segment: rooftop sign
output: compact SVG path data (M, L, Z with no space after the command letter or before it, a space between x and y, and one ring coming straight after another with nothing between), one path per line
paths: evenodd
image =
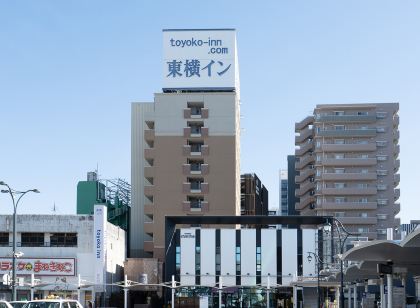
M205 29L201 30L163 30L163 90L239 90L239 79L236 46L236 33L234 29Z

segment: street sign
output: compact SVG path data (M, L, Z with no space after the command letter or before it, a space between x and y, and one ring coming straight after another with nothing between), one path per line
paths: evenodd
M9 274L8 275L7 273L3 275L3 284L6 285L10 285L11 279L9 278L11 278Z
M377 264L377 272L380 274L392 274L393 272L393 266L390 264Z

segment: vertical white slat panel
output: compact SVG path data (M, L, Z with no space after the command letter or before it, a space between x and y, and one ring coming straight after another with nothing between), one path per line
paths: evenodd
M215 276L215 255L216 257L215 244L216 240L215 233L215 229L201 229L200 245L201 249L200 261L201 277L201 285L210 286L214 286L216 281Z
M195 229L188 228L186 229L180 229L180 238L181 260L180 279L181 285L195 285L195 240L196 242L195 235Z
M304 277L312 277L316 276L316 265L317 261L315 257L311 255L312 259L310 263L308 260L308 252L315 253L317 252L316 247L316 239L317 229L302 229L302 249L303 259L302 257L303 263L303 270L302 272Z
M298 268L297 267L297 257L298 253L297 244L297 229L282 229L282 285L288 286L293 279L293 278L297 273Z
M276 229L262 229L261 232L261 284L266 286L269 278L271 287L272 286L277 284L277 277L276 279L277 271L277 250Z
M241 285L246 286L256 285L256 229L242 229L241 232Z
M220 241L221 251L221 274L223 282L223 285L227 286L231 286L236 285L236 263L235 259L236 243L236 229L221 229Z

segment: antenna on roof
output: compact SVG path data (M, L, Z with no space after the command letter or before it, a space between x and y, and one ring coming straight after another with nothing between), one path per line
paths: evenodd
M56 214L57 208L56 207L55 200L54 202L53 209L52 210L53 214Z

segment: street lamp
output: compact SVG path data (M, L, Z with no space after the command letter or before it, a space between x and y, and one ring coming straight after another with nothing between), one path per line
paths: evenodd
M320 292L320 264L323 264L324 266L324 262L321 259L316 253L312 252L307 252L308 254L307 259L309 263L312 261L312 256L314 256L316 261L317 269L317 293L318 297L317 306L319 308L321 307L320 299L321 301Z
M40 193L37 189L32 189L24 191L18 191L11 188L6 182L0 181L0 186L6 186L8 189L2 189L0 193L8 193L11 197L13 205L13 240L12 263L12 301L16 301L17 296L16 287L16 260L17 256L16 247L16 232L17 208L22 197L29 192ZM15 201L15 196L18 197Z
M344 246L348 237L351 236L360 236L360 234L358 233L354 233L347 231L341 221L336 218L333 217L332 220L336 226L337 228L340 247L340 255L338 255L340 262L340 308L344 308L344 282L343 265L343 261L342 256L344 252ZM343 240L341 232L345 233L345 236ZM333 236L333 232L331 232L331 236ZM333 231L333 229L330 230Z

